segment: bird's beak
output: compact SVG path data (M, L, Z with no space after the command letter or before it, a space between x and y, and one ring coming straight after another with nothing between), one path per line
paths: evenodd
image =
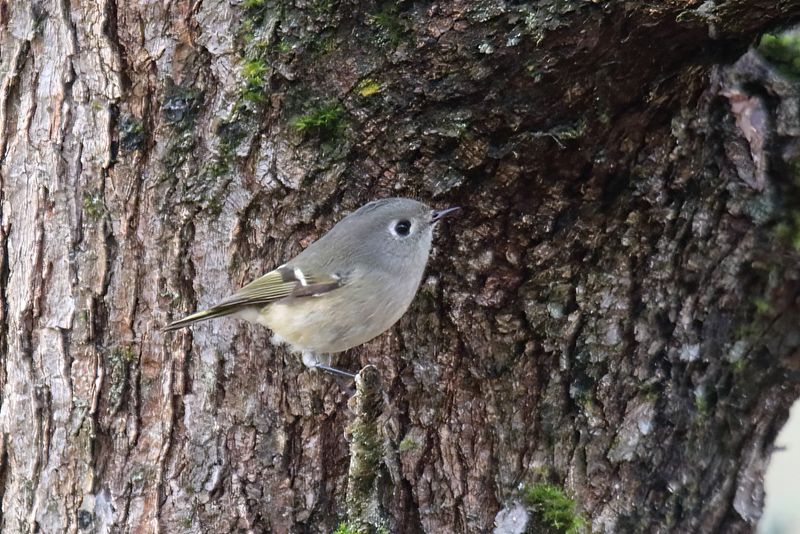
M431 223L436 222L445 217L452 214L461 209L460 207L452 207L447 209L439 210L433 210L431 217Z

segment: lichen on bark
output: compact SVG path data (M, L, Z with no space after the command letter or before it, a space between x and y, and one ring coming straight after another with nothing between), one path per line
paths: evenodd
M355 418L348 427L349 453L350 457L347 481L347 525L357 532L372 532L386 529L386 521L381 511L376 489L376 479L380 470L380 463L383 456L383 439L379 430L378 423L382 412L383 396L378 370L370 365L361 369L355 378L356 394L347 402Z

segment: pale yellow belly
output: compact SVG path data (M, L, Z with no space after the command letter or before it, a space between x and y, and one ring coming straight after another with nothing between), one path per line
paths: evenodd
M351 312L345 313L343 304L337 296L330 295L324 297L299 299L288 303L273 303L262 309L258 321L271 329L279 338L293 346L296 351L310 351L320 354L340 352L364 343L383 333L399 319L408 307L408 302L393 302L374 296L366 303L357 304L350 301L346 306Z

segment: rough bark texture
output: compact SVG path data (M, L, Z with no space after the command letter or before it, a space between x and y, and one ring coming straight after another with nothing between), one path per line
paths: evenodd
M479 532L491 529L497 512L518 500L525 486L547 481L565 488L599 532L746 532L760 514L762 472L774 437L798 393L798 323L800 207L797 88L752 55L731 66L764 29L800 18L800 2L780 0L386 2L221 0L162 2L2 0L0 4L0 134L2 187L0 373L0 509L3 532L331 532L345 513L347 392L332 378L309 371L283 349L270 347L268 331L226 318L169 336L159 331L170 319L212 303L301 250L350 210L377 196L402 195L469 208L439 233L428 276L411 310L389 334L339 359L338 366L377 365L385 392L382 426L387 442L380 498L394 532Z
M377 369L370 365L363 368L355 377L356 392L348 403L354 417L352 424L347 428L350 456L347 484L347 525L359 531L367 531L374 527L385 527L385 520L381 516L381 511L375 495L377 475L381 472L381 465L383 446L378 422L382 413L382 391Z

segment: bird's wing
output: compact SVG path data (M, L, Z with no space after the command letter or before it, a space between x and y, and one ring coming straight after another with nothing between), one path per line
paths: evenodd
M195 313L168 325L164 330L171 331L204 320L231 314L245 308L263 306L280 299L318 296L343 286L344 281L339 275L327 273L320 274L303 271L297 267L281 266L246 285L232 295L211 308Z
M234 294L221 302L218 306L228 306L232 305L251 306L264 305L277 300L289 297L295 298L302 297L317 296L341 287L342 283L341 277L335 274L325 273L304 272L298 267L281 266L246 285Z

